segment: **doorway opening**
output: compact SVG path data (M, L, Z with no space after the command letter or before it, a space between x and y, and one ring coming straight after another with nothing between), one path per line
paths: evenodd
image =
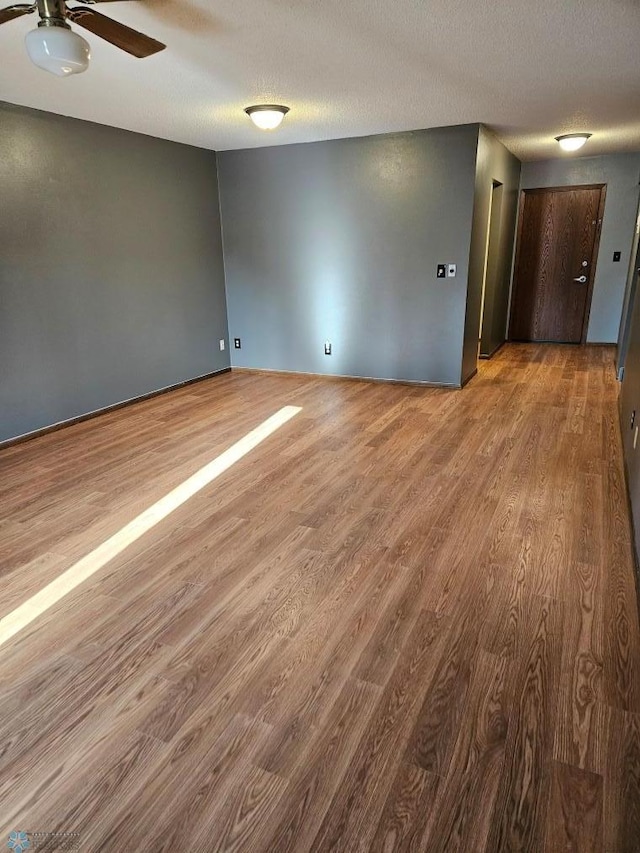
M578 344L585 343L586 339L606 191L605 184L533 189L524 190L521 194L509 335L511 340Z
M493 308L497 290L501 252L500 240L501 232L503 192L504 188L502 183L493 179L490 201L482 290L480 305L480 313L478 351L478 358L490 358L493 353L491 349L491 342L495 337L487 326L492 322L495 314ZM501 333L504 333L504 321Z

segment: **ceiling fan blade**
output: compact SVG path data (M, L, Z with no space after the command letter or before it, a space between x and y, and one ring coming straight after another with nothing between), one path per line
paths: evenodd
M1 9L0 12L0 24L3 24L23 15L34 12L36 9L36 5L21 4L17 4Z
M165 49L166 45L127 26L89 8L83 6L67 10L67 19L75 23L119 48L138 58L144 58Z

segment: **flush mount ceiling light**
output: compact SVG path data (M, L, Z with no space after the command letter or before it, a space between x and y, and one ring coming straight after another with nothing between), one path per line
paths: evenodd
M289 107L278 105L268 104L266 105L256 105L245 108L245 112L257 127L263 130L272 130L278 127L282 122L284 117L289 111Z
M588 140L592 134L588 133L573 133L559 136L555 138L563 150L568 151L575 151L582 147Z

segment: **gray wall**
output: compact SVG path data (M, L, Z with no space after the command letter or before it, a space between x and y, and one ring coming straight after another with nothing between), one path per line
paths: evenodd
M638 547L640 543L640 438L635 451L633 447L634 428L631 428L631 413L635 410L635 425L640 425L640 299L636 298L631 309L630 333L620 400L621 428L627 472L627 479L632 511L632 516L635 532L636 553L639 558Z
M473 204L478 124L390 135L219 153L218 158L230 335L242 338L242 350L231 350L234 366L413 380L459 385ZM437 263L458 263L456 279L436 279ZM331 340L334 355L323 355L324 340Z
M631 250L638 201L640 173L640 153L587 157L569 157L554 160L526 163L522 166L521 188L531 188L600 183L607 183L605 209L587 338L589 342L616 343L618 336ZM622 260L616 264L612 262L613 253L618 250L622 252Z
M492 189L494 180L503 185L497 243L487 273L484 308L481 354L489 356L505 341L513 251L515 235L521 164L490 131L481 126L478 140L472 234L469 263L469 288L465 324L462 375L465 381L474 373L477 364L480 318Z
M628 347L633 304L637 294L638 273L640 269L640 208L636 220L631 249L631 258L622 308L622 314L618 339L617 354L617 367L618 375L624 369Z
M215 153L89 123L0 104L0 440L6 439L228 366L228 351L220 353L218 339L228 338L217 190Z

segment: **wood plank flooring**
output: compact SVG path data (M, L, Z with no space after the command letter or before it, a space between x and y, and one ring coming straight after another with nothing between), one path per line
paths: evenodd
M82 851L447 851L500 851L629 853L640 850L640 631L617 413L617 388L611 349L516 345L504 347L463 391L237 372L207 380L0 452L0 617L23 602L281 407L301 406L297 416L0 648L0 844L11 830L71 834Z

